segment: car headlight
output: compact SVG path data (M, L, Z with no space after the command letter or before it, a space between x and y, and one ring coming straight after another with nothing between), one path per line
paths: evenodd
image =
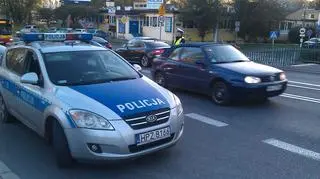
M281 73L279 77L281 81L283 81L287 79L285 73Z
M244 81L249 84L254 84L262 82L260 81L262 80L258 77L248 76L246 77L245 77Z
M71 116L71 117L77 126L77 127L82 128L96 129L105 130L114 130L114 128L108 120L96 114L92 113L88 111L80 110L70 110L69 112Z
M177 96L173 94L174 100L176 104L176 106L177 116L181 115L183 112L183 108L180 100Z

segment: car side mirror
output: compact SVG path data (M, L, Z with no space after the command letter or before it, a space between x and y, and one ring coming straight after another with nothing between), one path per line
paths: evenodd
M39 79L37 74L33 72L29 73L27 73L23 75L20 79L20 82L25 84L29 84L36 85L39 83Z
M134 69L140 72L142 69L142 67L141 66L137 64L133 64Z

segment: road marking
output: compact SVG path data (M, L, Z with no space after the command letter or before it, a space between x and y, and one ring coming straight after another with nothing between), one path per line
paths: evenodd
M300 67L309 66L313 66L317 64L309 63L308 64L304 64L292 65L294 67Z
M287 98L295 99L303 101L311 102L320 104L320 99L307 97L303 96L296 95L292 94L285 93L279 96Z
M212 125L218 127L224 127L229 125L223 122L212 119L205 116L200 115L195 113L190 113L185 115L186 116L193 119L203 122L207 124Z
M301 155L305 157L310 158L315 160L320 161L320 153L315 152L307 149L305 149L301 147L290 144L276 139L270 138L272 139L267 139L262 141L262 142L273 146L284 150L289 151L293 153Z
M316 88L303 86L297 85L288 84L288 86L298 88L300 88L312 90L320 91L320 88Z
M12 173L12 172L4 163L0 161L0 179L19 179L19 178L16 174Z
M291 83L296 84L309 86L316 87L320 87L320 84L315 84L302 82L294 81L289 81L289 85Z

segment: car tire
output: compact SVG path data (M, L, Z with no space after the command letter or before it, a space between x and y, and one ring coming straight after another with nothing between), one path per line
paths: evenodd
M72 158L68 144L68 142L63 129L59 123L59 122L55 120L52 125L52 141L55 154L58 167L63 168L71 168L74 162L73 158Z
M164 74L161 72L156 72L155 77L155 82L159 85L166 88L167 86L166 80Z
M149 67L150 66L150 62L149 58L145 55L141 58L141 62L140 62L143 67Z
M1 94L0 95L0 123L8 123L13 121L14 120L12 115L11 115L7 109L6 104L5 106L5 102Z
M214 83L212 89L211 97L214 103L220 105L229 105L231 101L231 98L228 86L227 85L227 84L221 81L218 81Z

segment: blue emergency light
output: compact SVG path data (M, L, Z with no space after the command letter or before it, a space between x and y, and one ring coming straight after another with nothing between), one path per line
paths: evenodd
M22 39L23 41L28 43L36 41L54 41L59 42L63 41L76 40L81 41L88 42L93 39L93 35L89 33L27 33L22 35Z

